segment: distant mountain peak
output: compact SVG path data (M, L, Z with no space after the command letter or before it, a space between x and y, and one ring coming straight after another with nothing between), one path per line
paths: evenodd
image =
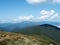
M60 28L59 28L56 26L49 24L43 24L39 26L47 27L51 27L56 29L60 29Z
M42 26L54 26L50 24L41 24L43 25L39 25Z

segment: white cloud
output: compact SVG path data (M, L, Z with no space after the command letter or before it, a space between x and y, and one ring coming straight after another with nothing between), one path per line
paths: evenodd
M60 0L53 0L53 3L60 3Z
M12 20L15 22L19 22L28 21L32 21L34 17L33 15L30 15L26 16L20 16L17 18Z
M17 19L23 20L27 20L27 21L31 20L34 16L30 15L28 16L19 16L19 18Z
M39 15L38 19L43 21L45 20L50 21L59 21L60 20L60 16L55 10L51 10L47 11L48 10L43 10L41 11L40 12L40 17Z
M52 14L57 13L53 10L51 10L50 13L50 15L54 15Z
M39 19L41 20L45 20L50 16L48 15L49 16L46 15L44 16L40 16Z
M51 15L51 19L54 19L59 17L59 15L57 13L52 16Z
M43 10L39 12L41 13L39 14L44 15L49 15L50 12L45 10Z
M25 0L30 4L37 4L42 3L48 1L46 0Z
M43 10L41 12L40 10L40 15L42 15L38 18L41 20L44 20L48 18L50 15L49 16L50 12L49 11Z
M47 21L45 20L50 21L59 21L60 19L60 15L54 10L41 10L40 12L40 16L28 15L24 16L26 15L22 16L22 15L14 19L8 20L1 20L0 23L9 22L15 23L19 22L30 21L38 22L41 21Z
M27 3L31 4L35 4L46 3L53 3L51 4L55 3L53 4L57 3L60 3L60 0L26 0Z
M40 12L40 16L37 16L37 17L33 15L21 16L17 17L19 18L14 19L15 22L19 22L28 21L42 21L49 20L47 21L54 20L52 21L60 19L60 15L59 17L58 12L57 14L55 10L48 10L50 11L46 10L41 10Z
M40 17L41 20L44 20L49 19L53 14L54 16L55 11L54 10L46 11L48 10L43 10L41 11L40 12L41 16Z

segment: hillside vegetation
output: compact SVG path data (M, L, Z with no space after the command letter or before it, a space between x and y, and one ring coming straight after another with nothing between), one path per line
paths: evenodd
M5 32L0 31L0 45L52 45L50 44L56 45L60 45L51 39L49 39L49 38L42 35L40 36L36 35L32 35L22 34L15 33Z
M44 35L45 36L48 37L53 40L59 43L60 43L60 28L57 27L49 24L42 24L44 25L40 25L28 27L21 30L20 29L18 30L13 30L13 32L20 33L22 33L32 35L36 35L41 36L42 34L45 39Z

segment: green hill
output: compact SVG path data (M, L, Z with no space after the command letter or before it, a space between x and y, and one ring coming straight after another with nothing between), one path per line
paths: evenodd
M52 25L46 24L42 24L44 25L39 25L26 28L21 31L22 30L15 30L15 32L17 32L27 34L33 35L37 35L42 36L40 35L46 36L59 43L60 43L60 28L57 27ZM45 38L45 37L44 36L44 38Z
M37 26L32 26L32 27L25 28L21 30L20 29L18 30L16 29L16 30L14 30L14 32L4 32L4 31L0 31L0 45L60 45L60 28L57 27L52 25L49 25L49 24L44 24L44 25L37 25ZM14 32L16 32L14 33Z
M40 36L38 35L32 35L22 34L16 33L4 32L0 31L0 45L60 45L60 44L49 38L45 36L41 35Z

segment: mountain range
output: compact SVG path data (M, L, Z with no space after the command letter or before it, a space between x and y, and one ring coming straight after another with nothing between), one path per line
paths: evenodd
M18 30L16 29L13 31L11 32L21 33L34 35L43 35L47 36L60 43L60 28L57 27L49 24L45 24L41 25L33 26L27 28L21 29L23 30L19 29Z
M46 22L48 21L40 22L34 22L24 21L26 22L16 23L4 23L0 24L0 29L3 31L9 31L9 32L15 29L15 28L20 29L33 26L37 25L48 24L55 25L56 26L60 26L60 23L56 22Z
M36 40L40 40L40 39L47 40L45 42L48 41L49 42L49 44L45 44L45 45L50 45L50 43L53 43L53 45L60 45L60 28L58 28L56 25L58 25L59 23L53 23L51 24L51 23L47 23L47 22L43 23L42 22L36 22L34 23L34 22L22 22L22 23L5 23L5 24L0 24L0 31L1 33L0 34L2 34L0 35L1 36L1 35L7 35L7 34L5 34L5 32L8 33L8 36L10 36L13 35L15 38L16 36L14 36L14 35L19 35L20 36L19 34L21 34L26 36L27 35L29 37L28 39L30 40L30 36L32 36L32 37L36 37ZM8 33L9 31L10 33ZM15 34L13 35L13 33ZM4 32L4 31L6 31ZM12 34L10 35L10 34ZM37 37L39 37L37 38ZM11 39L13 39L11 38ZM2 38L3 38L3 37ZM20 38L19 39L20 39ZM9 39L10 40L10 39ZM31 39L32 40L32 39ZM9 41L10 42L10 41ZM20 44L19 45L20 45ZM43 45L43 44L42 44Z

